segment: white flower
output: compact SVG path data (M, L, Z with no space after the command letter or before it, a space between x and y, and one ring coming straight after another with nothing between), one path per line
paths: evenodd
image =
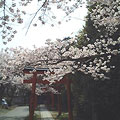
M120 11L120 6L117 7L118 11Z
M118 54L118 50L114 50L113 49L112 54L117 55Z

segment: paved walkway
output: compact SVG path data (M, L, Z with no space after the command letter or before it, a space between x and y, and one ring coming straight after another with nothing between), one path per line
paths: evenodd
M14 109L5 114L1 115L0 116L0 120L24 120L25 117L28 116L29 112L28 106L20 106L22 107L17 107Z
M25 117L29 115L29 110L28 106L20 106L22 107L17 107L14 109L5 114L0 115L0 120L24 120ZM47 109L45 106L46 105L40 105L40 111L35 111L36 114L40 114L41 116L41 120L54 120L51 114Z
M40 108L41 120L54 120L51 114L47 109L45 106L46 105L40 105Z

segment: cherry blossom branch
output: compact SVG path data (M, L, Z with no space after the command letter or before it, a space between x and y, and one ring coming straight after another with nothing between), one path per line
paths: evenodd
M6 5L5 4L6 0L4 0L4 8L3 13L4 11L4 21L5 19L5 7Z
M107 54L98 55L94 55L81 58L76 58L76 59L68 57L64 59L57 59L43 60L39 60L35 63L37 64L34 64L34 62L29 64L30 65L34 65L34 66L41 65L43 64L39 63L37 62L44 62L45 63L51 61L55 61L47 64L53 65L58 64L65 61L73 61L77 62L86 63L96 58L105 57L110 56L108 55L114 56L116 55L109 53L105 53ZM119 53L118 55L120 55Z
M38 9L30 22L30 23L27 29L26 34L27 34L30 27L33 21L37 15L40 10L46 5L47 1L48 0L45 0L45 1L42 6Z

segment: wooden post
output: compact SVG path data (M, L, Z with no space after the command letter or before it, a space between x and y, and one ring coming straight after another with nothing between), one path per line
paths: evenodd
M71 107L72 109L71 104L71 88L70 84L71 84L69 80L67 80L67 85L66 83L67 87L67 95L68 107L68 120L73 120L73 117L72 111Z
M37 107L37 95L35 93L35 102L34 109L38 108Z
M55 103L54 99L54 95L55 94L51 93L51 105L53 110L54 108Z
M34 111L35 107L34 109L35 103L35 92L37 79L37 73L33 73L33 77L32 90L31 94L30 107L29 120L33 120Z
M61 114L61 107L62 109L61 104L61 94L59 94L57 95L58 101L58 116L62 115Z
M47 97L47 106L49 106L51 102L50 101L50 96L48 92Z

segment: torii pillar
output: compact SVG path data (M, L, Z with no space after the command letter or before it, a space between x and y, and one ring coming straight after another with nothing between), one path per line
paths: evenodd
M62 112L62 103L61 98L61 94L57 94L58 102L58 116L60 116Z
M35 94L36 86L37 78L37 74L35 73L33 73L33 76L32 89L30 103L30 111L29 120L32 120L33 118L35 107L37 103L36 102L36 98L35 100L36 96Z
M68 116L68 120L73 120L72 108L71 101L72 103L71 98L71 81L67 80L66 83L67 92L67 96L68 108L68 114L69 112Z
M54 99L54 93L51 93L51 105L53 110L55 105L55 99L54 101L55 97Z

